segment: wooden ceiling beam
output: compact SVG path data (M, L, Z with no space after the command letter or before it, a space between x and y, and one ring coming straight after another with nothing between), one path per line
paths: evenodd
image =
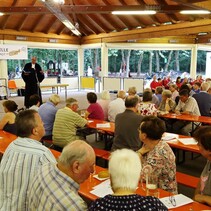
M24 25L25 24L28 17L28 16L26 13L23 18L22 19L22 20L17 27L17 31L21 31Z
M41 17L37 20L39 21L36 21L36 22L32 28L31 32L32 30L32 32L36 32L36 29L45 18L45 15L43 14L39 16Z
M98 29L94 26L93 25L88 19L81 15L78 15L77 17L80 21L84 23L84 24L89 30L90 31L95 34L98 34L99 33Z
M193 4L193 3L200 2L201 2L201 0L194 2L195 0L173 0L173 1L182 5L187 6L193 9L199 10L200 9L205 9L203 8L198 6Z
M49 24L45 31L46 35L47 34L49 33L51 28L56 24L58 19L54 16L53 16L51 21L49 21L53 24Z
M115 32L107 34L92 35L85 37L82 38L82 44L85 43L93 42L94 39L99 40L99 39L104 41L102 42L117 42L121 41L123 42L127 40L135 39L136 40L144 38L152 38L170 36L176 36L192 34L197 34L203 31L204 32L211 32L211 19L207 19L203 20L200 20L193 22L180 23L171 25L165 25L140 29L119 32Z
M7 15L3 16L3 22L2 20L1 27L0 27L3 31L5 29L10 17L10 15Z
M85 5L76 5L78 6L72 5L64 5L60 7L63 13L79 14L100 13L110 13L113 11L120 11L124 10L128 11L139 10L154 10L158 12L156 13L167 13L169 14L178 12L182 10L190 10L195 9L190 5L147 5L143 6L139 5L111 5L101 6L93 5L95 6ZM42 13L49 14L50 12L46 7L42 6L28 6L20 7L15 6L11 7L0 7L0 12L7 14L12 14L16 13L29 14L35 13L38 14ZM196 6L195 10L202 9L204 8L198 7Z

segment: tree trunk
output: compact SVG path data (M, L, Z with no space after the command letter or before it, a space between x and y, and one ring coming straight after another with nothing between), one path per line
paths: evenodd
M122 60L120 71L120 74L124 75L125 73L125 69L126 63L125 59L124 50L121 50Z
M144 51L142 51L139 58L138 62L138 66L137 75L139 78L141 71L141 67L143 59Z
M152 66L153 52L151 51L149 51L149 75L152 75Z
M164 68L164 71L168 71L168 69L171 59L173 51L171 50L168 57L168 60Z
M175 68L177 72L180 71L180 67L179 58L179 51L177 51L179 50L175 51Z
M131 50L127 50L126 61L126 77L129 77L130 67L130 60Z
M159 55L159 51L157 50L155 51L156 59L156 72L159 72L160 70L160 66Z

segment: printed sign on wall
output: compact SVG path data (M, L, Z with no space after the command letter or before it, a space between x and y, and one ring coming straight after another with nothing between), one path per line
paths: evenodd
M27 46L25 45L7 45L1 44L0 47L0 59L28 59L28 53Z

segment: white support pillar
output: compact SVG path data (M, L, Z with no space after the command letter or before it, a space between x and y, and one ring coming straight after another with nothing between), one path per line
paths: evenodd
M0 60L0 78L4 78L8 79L8 71L7 64L7 60Z
M196 78L197 64L197 55L198 45L196 44L194 45L193 46L191 52L191 60L190 73L190 77L194 79Z
M79 85L79 89L80 91L81 83L81 76L85 75L84 74L84 49L80 47L78 49L78 72L79 82L78 87Z
M211 72L211 52L207 52L206 59L206 67L205 74L205 78L210 78Z
M8 75L7 60L0 60L0 79L4 79L2 80L0 80L0 94L1 98L3 96L7 96L8 98L8 90L7 85ZM7 80L4 80L5 79Z
M105 43L102 43L101 46L101 77L108 76L108 48ZM101 92L103 88L102 84L102 81L101 81L100 86L100 90Z

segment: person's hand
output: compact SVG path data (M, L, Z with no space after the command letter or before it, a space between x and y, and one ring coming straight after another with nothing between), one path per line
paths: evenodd
M145 145L143 145L141 149L138 150L138 153L142 155L143 155L149 152L151 150Z
M175 114L180 114L180 111L176 110L175 109Z
M170 99L171 98L167 98L166 101L166 103L169 103Z
M200 194L196 194L194 198L195 200L196 201L200 203L203 203L203 196Z

